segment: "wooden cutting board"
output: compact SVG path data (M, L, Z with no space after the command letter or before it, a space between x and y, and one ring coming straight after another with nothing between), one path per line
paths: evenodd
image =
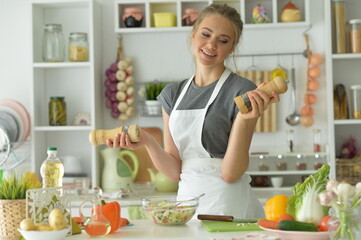
M258 225L257 223L242 223L232 222L212 221L202 221L202 226L209 232L219 232L238 231L263 231Z
M147 172L147 168L151 168L156 171L157 171L151 160L145 147L140 148L132 151L136 154L139 162L139 170L136 178L133 182L149 182L150 180L150 176L148 170ZM151 134L157 141L162 147L163 145L163 139L162 130L159 128L141 128Z

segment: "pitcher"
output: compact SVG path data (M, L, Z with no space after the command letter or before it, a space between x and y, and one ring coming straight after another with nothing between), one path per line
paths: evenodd
M139 162L137 157L132 151L126 150L121 150L114 148L106 148L100 151L104 161L104 167L102 173L102 189L106 192L112 192L117 191L121 188L129 188L132 184L138 173L139 167ZM124 158L127 156L130 158L133 164L134 168L131 167Z

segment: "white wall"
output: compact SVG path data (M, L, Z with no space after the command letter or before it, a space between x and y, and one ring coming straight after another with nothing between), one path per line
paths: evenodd
M28 7L28 0L0 0L0 99L11 98L19 101L30 109L30 65L31 60L30 31L28 24L30 17L30 11ZM135 77L138 82L150 81L155 79L173 81L184 79L190 76L193 71L192 59L186 39L189 34L184 32L176 33L141 33L123 34L123 44L125 56L133 58L135 70ZM239 52L244 54L288 52L302 52L305 48L303 34L304 28L286 29L281 28L266 30L245 30ZM317 94L319 100L315 105L315 125L309 128L298 126L294 128L296 136L295 144L312 144L312 128L320 128L322 132L323 143L327 143L326 122L326 85L323 66L320 79L320 89ZM118 41L117 35L114 31L114 5L112 0L102 0L103 10L103 47L103 71L115 61ZM285 141L285 131L290 128L285 122L285 118L291 111L289 101L291 96L287 93L282 96L279 106L279 133L255 134L253 146L282 145ZM312 28L309 32L311 50L317 53L324 54L324 45L323 0L312 0L310 3ZM303 104L303 97L306 85L306 67L307 59L297 55L294 62L297 69L297 82L299 109ZM256 65L264 69L274 69L277 65L277 57L267 57L265 58L255 58ZM135 118L129 123L138 122L142 126L162 126L161 118ZM106 129L121 124L110 117L110 113L105 109L104 120ZM251 58L237 58L237 70L245 69L251 65ZM290 56L280 57L280 64L286 68L290 68Z

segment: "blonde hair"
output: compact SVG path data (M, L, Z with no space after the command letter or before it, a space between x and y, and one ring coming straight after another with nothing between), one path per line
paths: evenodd
M233 48L235 48L239 41L242 34L243 27L243 23L241 19L240 15L235 8L231 7L226 4L211 4L200 12L199 16L194 24L191 35L192 35L198 30L199 26L204 19L209 16L216 15L222 16L223 17L229 20L232 24L235 33L235 37L233 45Z

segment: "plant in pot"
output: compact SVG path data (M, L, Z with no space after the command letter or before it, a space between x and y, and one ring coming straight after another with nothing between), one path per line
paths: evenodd
M167 84L166 82L161 82L157 80L153 80L155 81L145 83L144 95L145 97L145 103L147 114L152 115L160 115L161 113L161 106L159 102L158 102L156 98Z
M0 185L0 213L1 211L0 220L0 239L4 239L9 240L14 239L18 239L22 236L17 230L21 221L26 217L26 192L28 189L41 188L41 183L36 176L35 173L26 172L24 175L19 175L13 174L9 176L2 179L2 183Z

